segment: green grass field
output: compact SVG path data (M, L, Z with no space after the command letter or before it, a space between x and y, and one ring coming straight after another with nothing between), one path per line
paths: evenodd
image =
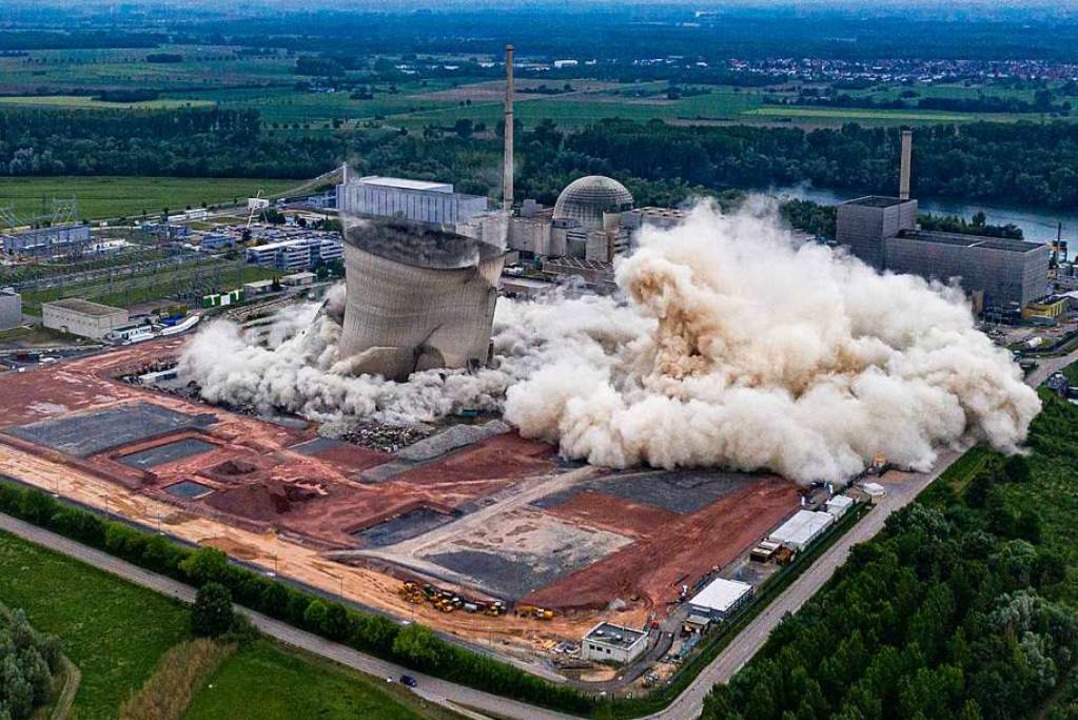
M151 675L158 659L167 649L187 635L188 612L185 607L164 597L116 580L103 573L0 532L0 602L11 608L23 608L35 628L61 637L66 653L83 672L74 707L79 720L112 720L121 702Z
M121 703L151 676L165 650L188 637L189 610L186 606L0 531L0 603L10 608L22 608L36 629L60 636L65 652L83 673L71 716L79 720L114 720ZM298 718L396 720L449 720L458 717L439 708L432 708L396 684L388 688L380 678L372 678L263 639L243 648L222 665L206 687L199 691L184 717L266 720Z
M821 108L786 106L765 106L744 112L744 115L769 118L786 117L795 119L818 120L911 122L957 122L978 120L993 116L958 113L943 113L927 111L903 110L885 110L842 108Z
M42 212L42 202L50 213L53 200L77 198L80 219L95 220L122 216L135 217L145 212L158 216L166 206L173 212L183 211L187 206L195 207L232 202L234 198L241 202L261 190L265 196L285 191L300 184L302 180L282 180L223 178L115 177L0 177L0 207L10 207L20 217Z
M183 716L184 720L290 720L294 718L318 718L322 720L410 720L424 717L442 719L456 716L431 706L420 710L418 698L398 684L361 676L342 667L298 652L284 651L268 641L257 641L226 660L206 688L199 693Z

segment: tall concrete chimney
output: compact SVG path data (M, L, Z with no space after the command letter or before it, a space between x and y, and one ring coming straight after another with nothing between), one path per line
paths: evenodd
M899 200L909 200L910 196L911 152L912 134L912 130L903 130L901 137L901 158L900 177Z
M504 155L503 180L503 209L507 212L512 212L514 197L513 181L514 167L514 121L513 98L514 93L513 72L513 57L514 49L513 45L506 45L506 83L505 106Z

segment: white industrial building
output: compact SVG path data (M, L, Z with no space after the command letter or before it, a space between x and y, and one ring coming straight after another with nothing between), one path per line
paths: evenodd
M855 503L853 499L845 495L836 495L828 500L825 504L826 511L838 518L842 517L845 513L851 509Z
M365 176L337 185L337 208L342 213L365 216L403 219L436 225L453 226L470 221L473 217L488 210L488 201L486 197L456 193L452 184L407 179L376 176Z
M91 242L91 227L84 225L60 225L56 226L12 232L0 235L0 243L3 247L3 252L8 255L30 255L37 256L67 253Z
M341 241L320 237L306 237L275 242L247 248L246 253L246 262L265 267L272 267L288 272L306 271L320 261L326 262L343 258L343 247Z
M77 298L67 298L42 304L42 313L43 325L47 328L94 339L103 339L114 330L128 325L129 321L128 313L125 309L113 307Z
M688 601L690 614L718 621L725 619L750 600L753 594L753 588L750 584L738 581L719 578L712 581Z
M804 510L799 510L796 514L773 532L768 538L771 542L777 542L795 551L802 551L823 533L836 520L835 515L828 512L820 512Z
M601 622L590 630L584 637L581 646L581 657L586 660L624 664L630 663L644 653L647 648L647 636L645 632L624 627L605 622Z
M0 331L7 330L17 327L22 324L22 306L21 295L10 287L0 288Z

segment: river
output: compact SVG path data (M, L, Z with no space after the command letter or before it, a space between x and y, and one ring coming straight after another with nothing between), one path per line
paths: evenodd
M1049 241L1056 237L1057 223L1063 223L1063 238L1078 242L1078 212L1024 207L995 206L977 203L967 203L951 200L938 200L917 198L920 212L941 215L957 215L968 220L979 211L984 211L989 224L1004 225L1012 223L1023 230L1025 240L1036 241ZM837 191L804 185L772 189L769 194L813 201L822 204L835 204L864 195L850 191Z

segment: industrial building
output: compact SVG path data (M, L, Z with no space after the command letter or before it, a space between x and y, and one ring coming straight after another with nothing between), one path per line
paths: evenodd
M18 231L0 235L0 241L5 255L42 256L72 253L90 242L91 234L89 226L83 225L65 225Z
M836 516L828 512L819 512L804 510L799 510L796 514L769 535L768 540L774 543L778 543L794 551L801 552L821 535L829 526L835 522Z
M398 221L350 222L345 231L345 258L347 299L339 351L341 359L348 359L354 372L376 374L400 380L415 371L434 368L472 368L484 365L490 356L490 337L499 280L504 262L504 251L499 247L429 226Z
M826 501L825 506L826 511L837 518L841 517L853 507L855 503L853 499L845 495L836 495Z
M129 321L128 313L125 309L113 307L77 298L67 298L42 304L42 320L45 327L63 332L94 339L103 339L114 330L128 325Z
M314 236L280 241L247 248L246 253L246 262L264 267L270 267L291 273L308 270L318 263L341 259L343 255L343 246L340 241L324 237Z
M647 633L606 622L602 622L595 626L584 636L581 646L581 659L599 662L612 662L620 664L628 664L643 654L647 648Z
M836 240L864 262L876 269L946 281L958 277L963 289L973 298L976 309L1017 316L1019 310L1049 293L1048 274L1051 251L1049 246L1015 240L920 230L917 223L918 201L909 198L911 134L905 130L902 139L902 154L899 197L867 196L839 204L836 217Z
M337 207L341 213L359 216L402 219L442 226L452 226L469 221L475 216L488 210L488 201L486 197L456 193L452 184L376 176L367 176L352 180L347 180L337 186Z
M21 295L11 287L0 288L0 331L7 330L17 327L22 324L22 304Z
M721 621L727 618L750 600L753 594L753 587L749 584L739 581L717 578L704 587L701 591L688 600L691 615L708 618L714 621Z

